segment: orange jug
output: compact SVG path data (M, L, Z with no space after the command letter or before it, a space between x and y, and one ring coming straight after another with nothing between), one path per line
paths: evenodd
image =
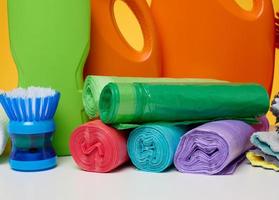
M149 6L145 0L123 0L135 15L142 29L144 40L144 48L139 52L135 50L130 46L121 33L117 25L113 11L113 7L116 0L91 0L91 46L89 55L85 67L85 75L92 74L97 75L130 76L134 76L157 77L161 75L161 63L158 43L155 30L155 27Z
M18 78L17 69L12 57L10 49L9 35L8 28L8 23L7 4L7 0L0 0L0 90L10 90L18 86Z
M269 92L271 92L273 76L275 51L274 42L275 35L274 24L274 14L272 0L253 0L253 8L249 11L244 9L234 0L206 0L202 1L178 0L167 1L161 0L153 0L151 7L156 25L158 29L158 33L162 48L163 66L163 76L174 77L185 77L212 78L226 80L236 82L256 82L264 85Z

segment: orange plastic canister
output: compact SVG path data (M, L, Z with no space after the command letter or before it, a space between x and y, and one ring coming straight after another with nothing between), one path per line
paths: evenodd
M163 63L163 75L171 77L188 77L211 78L222 79L235 82L255 82L263 84L270 93L271 90L273 77L275 48L274 50L274 14L272 0L254 0L252 11L245 10L238 5L235 0L206 0L202 1L178 0L167 1L161 0L153 0L151 7L157 28L162 49Z
M136 76L157 77L161 75L161 58L159 52L159 46L154 24L149 6L145 0L122 0L127 4L138 20L142 30L144 39L144 45L143 50L139 52L133 49L124 38L118 27L114 16L113 7L116 0L91 0L91 46L89 55L85 67L85 75L92 74L96 75L131 76Z

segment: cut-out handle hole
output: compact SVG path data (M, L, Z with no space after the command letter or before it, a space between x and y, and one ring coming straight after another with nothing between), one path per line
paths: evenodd
M152 0L146 0L148 5L151 6Z
M218 0L221 5L235 16L244 20L252 21L256 20L260 18L264 8L264 0Z
M113 10L116 23L123 37L130 46L137 51L142 51L144 46L144 39L142 30L140 25L136 17L129 7L124 1L120 0L116 0L114 4Z
M236 3L244 10L249 12L253 10L254 2L253 0L235 0Z

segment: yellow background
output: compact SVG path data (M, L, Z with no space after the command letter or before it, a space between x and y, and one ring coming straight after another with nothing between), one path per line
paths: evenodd
M18 79L16 67L14 63L9 49L10 49L8 36L8 32L7 11L7 0L0 0L0 89L8 90L13 88L17 86L17 79Z
M275 66L274 75L273 84L273 88L271 96L271 101L275 95L279 92L279 49L276 49ZM271 124L275 124L276 118L272 116L271 112L268 113L268 117L269 119ZM273 0L274 6L274 8L277 12L279 9L279 1L277 0Z
M7 11L7 0L0 0L0 88L6 90L16 87L18 78L16 68L10 53L8 34ZM116 20L120 30L130 45L135 49L139 51L141 50L144 44L142 33L139 25L135 17L126 5L121 0L117 0L114 7L114 11ZM279 91L279 51L276 49L276 55L275 70L272 97ZM236 0L239 4L239 5L245 9L250 10L253 4L253 0ZM276 119L269 113L268 115L271 123L274 124ZM273 0L274 4L275 10L278 10L279 6L279 1ZM147 0L150 6L151 0Z

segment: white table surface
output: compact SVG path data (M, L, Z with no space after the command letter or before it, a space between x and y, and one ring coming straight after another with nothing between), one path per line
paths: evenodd
M85 172L78 169L71 157L63 157L58 160L58 167L48 171L32 173L17 172L10 169L7 160L0 160L0 199L3 200L34 200L77 200L81 199L94 200L106 199L121 200L145 200L150 199L171 200L175 199L184 200L263 200L279 200L279 173L259 168L254 168L244 162L237 170L235 174L230 176L211 176L187 174L181 174L173 169L165 173L159 173L161 174L141 172L130 166L123 167L113 173L101 174Z

